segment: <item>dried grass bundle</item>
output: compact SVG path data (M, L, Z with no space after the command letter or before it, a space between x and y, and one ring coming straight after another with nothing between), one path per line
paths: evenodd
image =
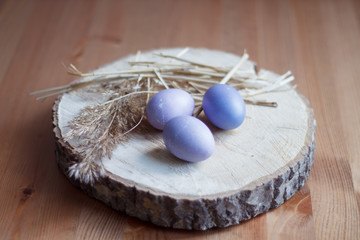
M288 72L281 76L275 81L264 79L239 69L250 56L245 52L239 62L231 69L196 62L181 57L190 49L186 48L176 56L157 53L157 56L174 60L181 63L165 63L146 61L139 61L140 51L134 61L130 62L131 69L113 72L101 72L83 73L71 64L67 72L72 75L83 77L85 80L62 86L32 93L34 95L41 95L38 99L46 98L54 95L67 93L71 91L79 91L105 93L109 96L105 102L93 106L89 106L82 110L69 124L70 131L64 137L65 141L76 142L79 153L82 157L80 162L75 162L69 168L69 175L85 183L94 184L104 171L101 159L106 156L110 158L113 150L119 143L126 140L127 134L141 125L147 101L151 95L163 89L172 87L184 89L192 95L196 103L195 116L199 115L202 110L201 104L203 95L210 86L219 83L228 84L239 90L243 96L246 103L271 107L276 107L278 103L254 100L250 97L281 89L285 85L294 80L293 76ZM98 76L90 80L86 80L90 76Z

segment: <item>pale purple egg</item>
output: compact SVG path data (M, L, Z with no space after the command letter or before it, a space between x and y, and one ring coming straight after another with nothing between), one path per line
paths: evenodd
M172 154L181 159L190 162L197 162L202 161L210 157L214 151L215 145L214 137L209 129L203 122L196 118L191 116L180 116L172 119L166 124L163 133L163 137L165 144L167 148Z
M228 85L224 84L216 84L207 90L203 98L203 109L206 116L212 124L222 129L234 129L240 126L244 122L246 110L244 101L242 97L236 89Z
M183 90L179 89L167 89L161 91L153 96L148 103L146 107L146 114L148 122L154 127L160 130L162 130L167 122L171 119L178 116L187 115L192 115L195 105L194 100L190 94Z

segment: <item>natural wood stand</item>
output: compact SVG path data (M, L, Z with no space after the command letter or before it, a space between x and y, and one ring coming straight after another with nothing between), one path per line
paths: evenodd
M216 151L210 159L196 164L183 162L170 155L163 144L160 132L155 130L132 135L128 141L119 145L114 151L111 159L106 158L102 159L106 172L104 177L99 179L94 185L84 184L71 178L72 183L82 188L85 192L115 209L138 218L161 226L185 229L206 229L233 225L279 206L301 188L308 177L313 160L315 145L315 121L313 113L307 101L298 91L292 89L258 96L262 100L276 101L279 107L275 108L247 105L247 116L243 125L236 130L222 131L211 127L216 141ZM64 141L62 136L66 131L66 124L84 107L91 103L72 92L58 97L53 108L53 119L56 142L56 158L61 169L67 176L67 170L70 164L79 159L76 149L69 143ZM188 57L199 62L209 62L218 65L232 66L240 58L231 54L203 49L191 49ZM133 60L133 55L98 69L103 70L129 68L126 61ZM167 49L160 51L174 55L181 49ZM263 70L259 73L276 78L276 74ZM149 53L145 53L142 60L154 57ZM251 62L247 62L246 67L254 67Z

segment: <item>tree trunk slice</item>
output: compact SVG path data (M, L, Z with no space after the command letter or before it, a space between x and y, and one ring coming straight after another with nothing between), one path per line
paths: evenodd
M208 125L214 133L216 148L213 156L205 161L197 163L187 163L173 157L166 149L160 132L155 130L141 134L130 134L128 141L118 145L110 159L106 157L101 160L105 169L105 174L92 185L83 183L68 176L68 167L81 158L72 144L64 141L63 136L68 130L68 122L78 114L81 109L94 103L92 99L84 98L75 91L58 97L53 108L53 119L56 142L56 159L61 169L70 180L91 196L120 211L145 221L149 221L157 225L181 229L197 229L204 230L215 227L226 227L251 218L272 208L276 208L292 196L301 188L308 177L313 160L315 147L315 118L307 100L295 89L259 95L260 100L277 101L278 108L247 105L247 115L244 123L239 128L229 131L222 131ZM191 49L182 57L211 65L232 67L241 57L222 52L203 49ZM127 62L134 60L134 56L129 56L102 67L97 71L111 71L130 68ZM149 52L142 55L141 61L160 59ZM156 51L173 55L178 53L183 49L165 49ZM279 77L270 71L260 70L259 75L270 77ZM240 69L254 71L255 65L249 61Z

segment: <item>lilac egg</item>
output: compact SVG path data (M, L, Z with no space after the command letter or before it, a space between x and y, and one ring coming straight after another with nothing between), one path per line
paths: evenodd
M183 90L179 89L167 89L161 91L153 96L148 103L146 107L146 114L148 122L154 127L160 130L162 130L167 122L171 119L178 116L187 115L192 115L195 105L194 100L190 94Z
M210 157L214 151L215 145L214 137L209 129L203 122L196 118L191 116L180 116L172 119L166 124L163 133L163 137L165 144L167 148L172 154L181 159L190 162L197 162L202 161Z
M245 104L243 99L236 89L228 85L224 84L217 84L208 89L205 94L203 98L203 109L206 116L212 124L222 129L234 129L241 125L245 118Z

